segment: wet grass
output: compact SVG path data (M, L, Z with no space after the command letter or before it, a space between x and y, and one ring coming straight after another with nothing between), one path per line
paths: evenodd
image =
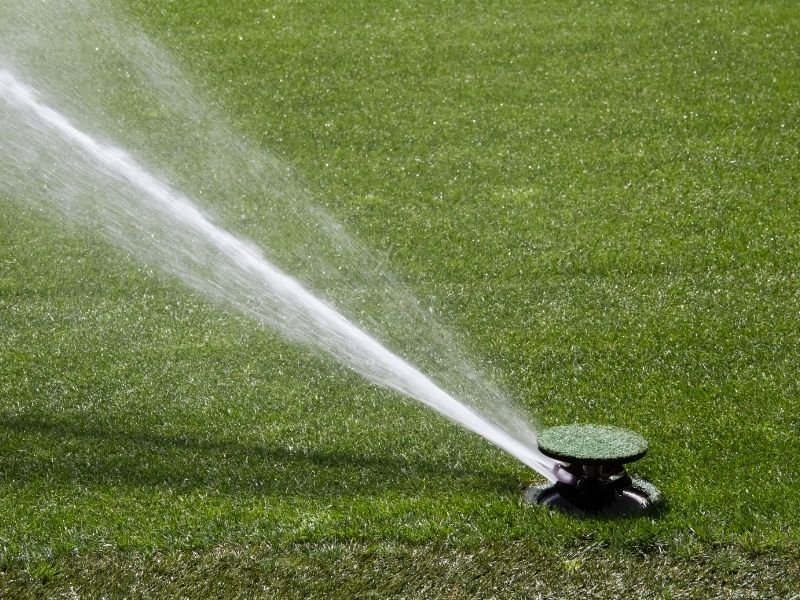
M141 3L126 9L209 89L245 136L285 156L323 204L372 248L385 254L399 277L478 349L488 371L546 425L592 420L633 428L649 439L651 451L635 470L658 484L668 503L657 518L614 521L574 520L523 505L520 490L536 476L475 437L425 410L212 306L84 235L61 227L12 202L0 207L0 591L7 596L65 595L71 586L89 596L229 595L346 596L375 589L375 595L450 596L614 597L633 588L642 596L789 596L800 584L797 568L800 432L798 374L800 222L797 217L800 90L796 44L800 12L793 3L421 3L312 3L265 7L261 2ZM271 225L266 215L247 224L250 238Z

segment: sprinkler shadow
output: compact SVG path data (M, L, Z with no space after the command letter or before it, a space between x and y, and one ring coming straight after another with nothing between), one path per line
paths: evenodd
M225 494L286 495L318 498L369 495L389 490L416 495L422 492L485 492L495 494L517 494L517 480L504 472L476 472L418 458L380 455L364 456L350 451L302 450L276 445L246 443L224 440L202 439L188 435L164 434L141 430L117 430L105 425L41 416L0 414L0 442L6 449L0 452L0 481L46 481L50 483L169 488L184 491L206 489Z
M656 503L648 507L640 513L632 514L623 513L619 514L593 515L569 515L572 517L583 521L604 522L610 522L629 521L634 522L643 519L648 519L657 520L663 518L669 511L668 503L662 498Z

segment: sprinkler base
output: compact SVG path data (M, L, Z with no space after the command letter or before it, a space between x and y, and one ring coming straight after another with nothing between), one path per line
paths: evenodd
M605 489L597 490L581 489L581 485L571 485L559 482L548 484L532 485L524 491L524 500L529 503L548 507L568 514L601 517L636 516L646 514L660 503L660 492L650 483L642 479L625 475L619 482Z

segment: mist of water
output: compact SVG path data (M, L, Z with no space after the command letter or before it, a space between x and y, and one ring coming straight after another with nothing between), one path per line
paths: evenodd
M253 149L226 128L214 110L203 103L164 53L133 27L119 25L118 20L86 0L49 4L47 14L36 14L41 31L0 42L0 183L10 197L37 203L49 215L62 217L85 226L144 261L180 278L191 288L223 304L231 306L290 339L325 352L373 382L416 399L491 442L553 480L554 463L536 450L534 429L503 394L476 372L450 333L437 322L325 213L314 206L283 164L265 152ZM270 259L255 245L219 226L174 181L218 205L231 196L259 195L258 208L276 221L263 242ZM111 101L97 103L98 91L112 90L116 78L131 79L142 106L156 106L170 116L169 140L127 127ZM138 157L76 123L19 76L17 69L30 69L37 88L50 86L73 114L99 127L106 125L171 174L172 183ZM289 267L335 301L348 297L350 313L363 315L358 325L286 272ZM410 355L417 355L438 383L366 332L367 325ZM80 30L78 21L90 13L89 35L52 31L65 21ZM69 64L59 70L31 58L38 53L69 57ZM95 89L90 91L65 75L78 69L93 76ZM7 15L12 21L30 17L30 8L19 2ZM113 45L100 61L94 54L111 39ZM122 56L125 62L104 74L104 69Z

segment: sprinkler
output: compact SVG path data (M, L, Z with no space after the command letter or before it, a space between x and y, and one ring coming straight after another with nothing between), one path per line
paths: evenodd
M626 471L624 465L640 459L646 454L648 445L646 440L636 432L619 427L590 424L576 424L549 428L541 432L538 439L539 452L560 462L554 473L559 480L552 484L532 486L526 490L525 497L528 502L562 510L567 513L600 516L635 515L644 513L660 500L660 495L657 489L648 482L629 475Z

